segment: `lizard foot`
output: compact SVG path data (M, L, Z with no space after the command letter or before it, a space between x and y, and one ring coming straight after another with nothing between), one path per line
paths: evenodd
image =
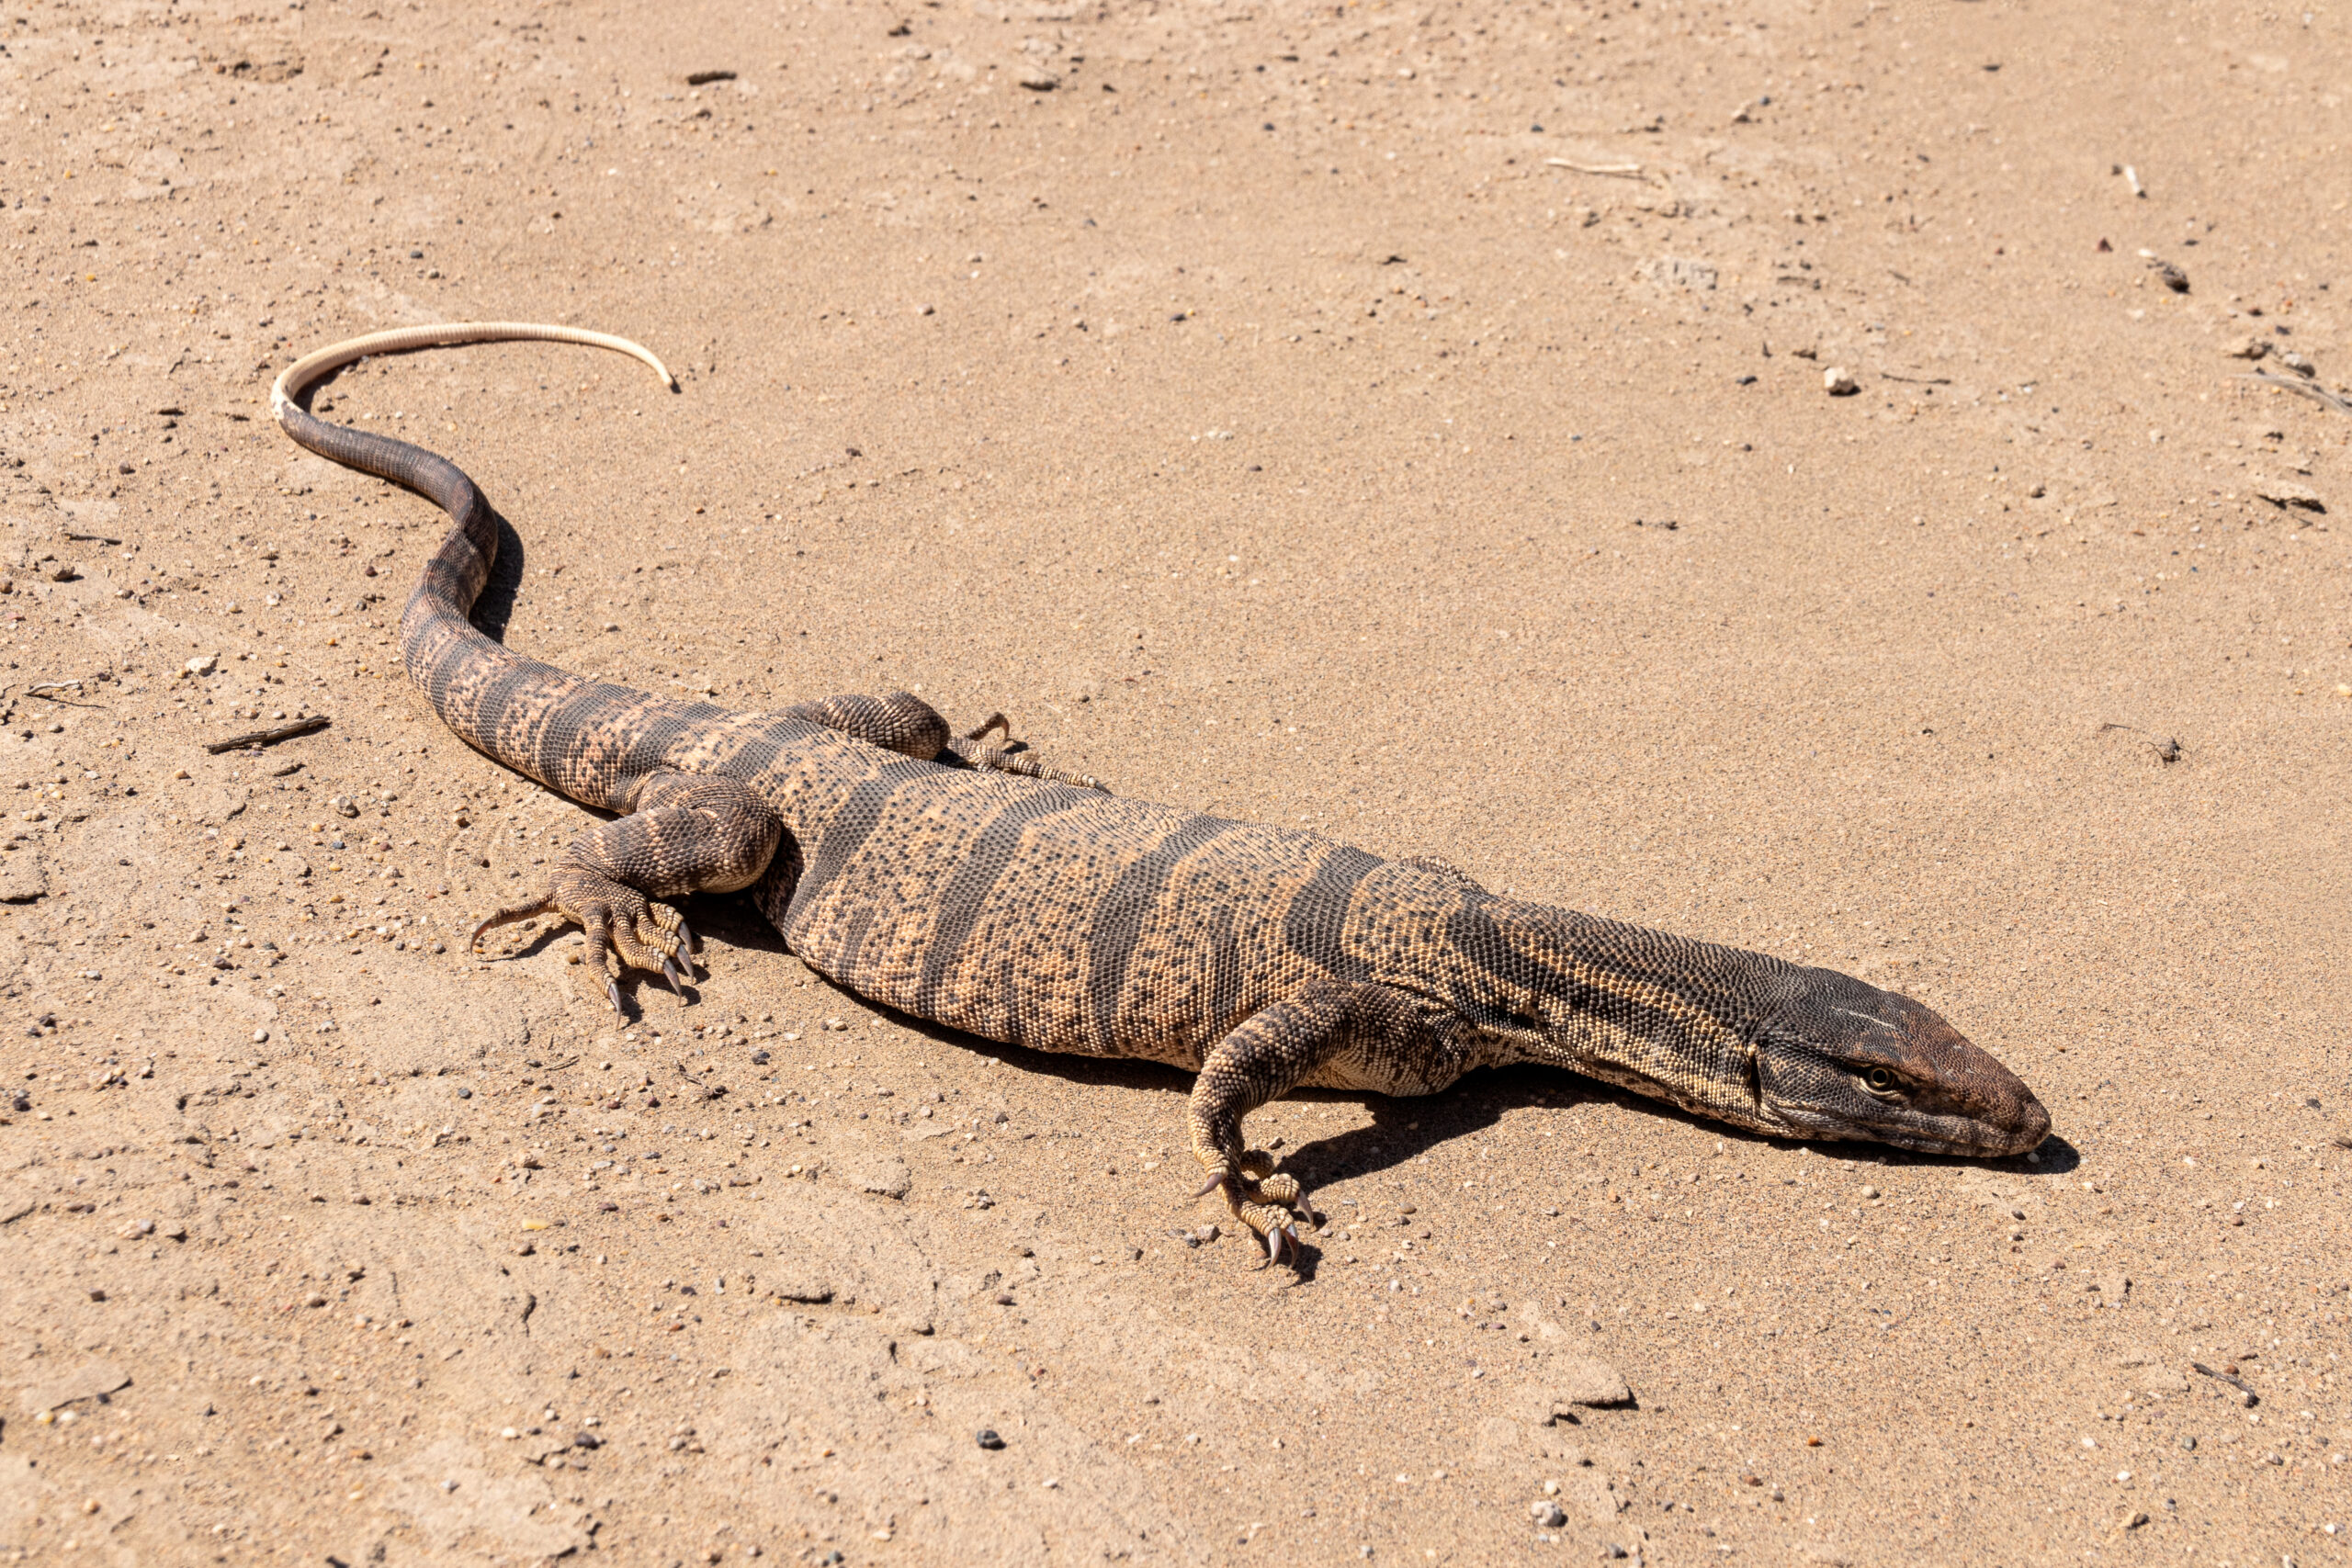
M1235 1161L1217 1155L1203 1154L1199 1156L1214 1173L1195 1197L1223 1188L1234 1217L1264 1242L1269 1261L1281 1261L1285 1242L1295 1258L1299 1247L1296 1226L1304 1190L1295 1177L1276 1170L1274 1157L1264 1150L1247 1150Z
M604 981L605 998L617 1015L624 1010L616 974L626 966L658 973L683 1000L684 980L693 977L692 936L682 917L669 905L652 902L635 888L584 868L565 865L554 873L549 893L537 899L503 908L479 923L470 936L469 947L477 947L483 933L498 925L551 911L582 927L587 936L589 960Z
M1092 789L1106 794L1112 793L1107 785L1091 775L1073 773L1046 766L1027 752L1026 743L1013 739L1007 717L1000 711L980 725L950 740L945 749L975 770L999 772ZM983 744L991 732L1003 736L1003 745Z

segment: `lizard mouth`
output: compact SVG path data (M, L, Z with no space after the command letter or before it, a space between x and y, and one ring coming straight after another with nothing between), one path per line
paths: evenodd
M2046 1111L2028 1094L2031 1114L2019 1113L2014 1120L1996 1122L1964 1114L1950 1115L1918 1112L1900 1122L1863 1125L1837 1115L1781 1107L1781 1117L1798 1135L1824 1140L1853 1140L1877 1142L1924 1153L1973 1157L2004 1157L2024 1153L2041 1145L2051 1126Z

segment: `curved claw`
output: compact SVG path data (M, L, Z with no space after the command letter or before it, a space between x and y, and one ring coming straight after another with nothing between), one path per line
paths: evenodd
M1227 1185L1231 1178L1225 1175L1218 1175L1211 1178L1207 1183L1192 1195L1193 1201Z
M1281 1256L1281 1243L1284 1233L1282 1227L1276 1226L1268 1231L1265 1237L1269 1263L1279 1263Z
M673 991L683 1000L684 996L679 972L673 961L665 954L662 959L661 971L665 981Z
M626 1017L621 993L615 979L608 973L605 976L608 1002L617 1016Z
M555 900L550 897L542 897L520 904L501 908L481 920L469 934L467 944L467 952L478 951L482 935L494 927L514 921L535 917L556 908Z
M679 954L690 963L695 943L690 928L682 917L678 920L676 931Z

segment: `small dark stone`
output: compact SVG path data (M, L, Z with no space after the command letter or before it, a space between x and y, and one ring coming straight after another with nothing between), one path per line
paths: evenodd
M594 1450L603 1446L603 1439L592 1432L583 1431L574 1435L571 1444L576 1448L587 1450Z
M750 1059L752 1065L763 1066L768 1064L771 1059L771 1055L766 1049L761 1049L753 1052Z
M982 1428L976 1433L976 1441L980 1448L990 1450L1001 1450L1005 1445L1003 1440L993 1428Z

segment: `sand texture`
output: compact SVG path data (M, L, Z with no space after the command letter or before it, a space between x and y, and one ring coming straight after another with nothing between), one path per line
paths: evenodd
M1286 1563L2316 1564L2352 1561L2346 727L2352 724L2352 50L2342 8L1963 3L1442 5L987 0L742 6L31 0L0 12L0 1557L48 1563ZM402 678L391 632L439 515L295 448L268 420L268 383L298 354L362 331L465 319L555 320L642 340L684 383L581 347L474 346L358 365L322 387L323 416L428 444L470 472L514 530L480 620L517 649L612 681L747 707L910 687L966 725L1001 707L1046 759L1139 795L1453 862L1491 887L1840 969L1918 997L2026 1077L2056 1123L2036 1156L1986 1163L1757 1139L1562 1072L1484 1072L1430 1100L1302 1094L1253 1117L1326 1220L1297 1267L1266 1267L1199 1182L1182 1132L1186 1075L1148 1065L1026 1055L882 1015L808 973L740 897L692 901L707 969L686 1003L635 975L616 1024L560 929L461 940L594 818L460 745ZM206 745L312 714L332 724L255 752Z

